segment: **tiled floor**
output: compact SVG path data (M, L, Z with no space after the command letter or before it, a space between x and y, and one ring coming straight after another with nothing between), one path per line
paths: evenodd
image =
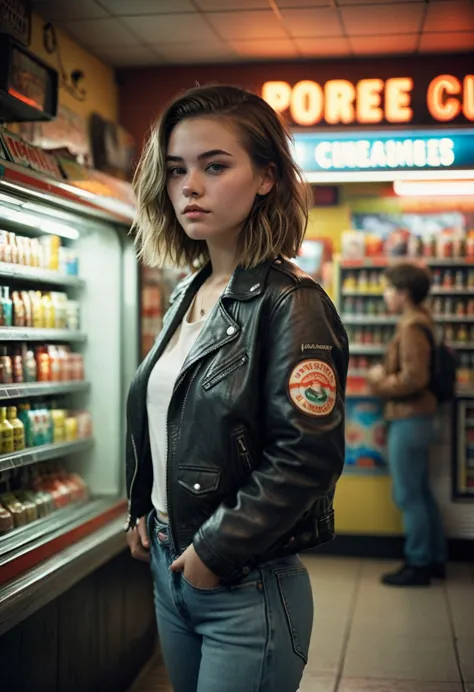
M379 575L393 566L386 562L307 556L304 560L309 570L313 584L315 603L315 621L309 661L299 692L474 692L474 567L466 564L450 565L448 582L436 584L427 589L392 589L379 585ZM158 653L129 692L172 692Z

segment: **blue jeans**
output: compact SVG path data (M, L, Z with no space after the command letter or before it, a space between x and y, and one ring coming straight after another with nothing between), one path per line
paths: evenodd
M411 566L426 566L436 563L443 563L446 559L446 542L440 512L430 487L429 474L429 457L430 447L435 438L435 425L433 416L418 416L390 422L388 437L388 462L393 481L394 500L402 513L405 535L405 556L407 564Z
M149 532L151 543L151 568L153 577L155 606L161 647L174 692L287 692L297 692L307 660L313 621L313 606L311 586L307 570L296 556L267 563L254 570L238 585L230 587L220 585L208 591L194 587L180 574L171 573L170 566L176 555L168 537L168 528L158 521L153 513L149 519Z

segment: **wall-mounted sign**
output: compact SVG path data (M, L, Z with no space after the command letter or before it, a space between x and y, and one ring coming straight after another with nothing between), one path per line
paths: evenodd
M62 178L61 172L58 163L54 157L38 148L33 146L7 131L1 131L0 138L2 142L9 159L14 163L30 168L36 171L55 178Z
M295 158L305 173L365 171L432 170L474 169L474 128L469 130L435 131L384 131L354 134L346 133L311 133L299 132L295 134Z
M25 45L29 45L31 26L31 10L29 0L0 0L0 32L8 34L12 36Z
M417 80L410 76L397 76L386 79L369 78L352 81L345 79L332 79L322 82L305 79L292 85L285 81L266 81L262 87L262 97L278 112L285 115L293 124L305 127L325 125L337 126L348 125L406 124L431 121L437 123L474 122L474 74L468 74L461 77L450 74L438 74L429 79Z

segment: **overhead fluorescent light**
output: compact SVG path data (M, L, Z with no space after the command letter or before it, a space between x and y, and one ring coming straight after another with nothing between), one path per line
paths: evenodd
M376 182L392 182L400 180L406 180L408 174L411 180L446 180L447 171L408 171L404 170L396 171L388 171L330 172L326 171L322 172L303 172L303 177L306 183L317 183L321 184L353 182L357 183ZM474 180L474 170L449 170L450 180Z
M474 196L474 180L453 180L396 180L393 184L393 191L399 196L427 196L431 197L448 196Z
M79 233L76 228L71 226L46 219L38 216L14 209L10 209L6 207L0 207L0 220L3 218L18 224L36 229L41 232L59 236L76 241L79 237Z

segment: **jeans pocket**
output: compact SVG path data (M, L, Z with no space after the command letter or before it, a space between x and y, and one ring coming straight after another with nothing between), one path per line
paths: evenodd
M206 589L198 587L193 584L185 577L183 573L181 573L181 578L184 583L193 591L200 594L204 594L208 595L216 593L221 592L226 589L221 583L216 586L211 588L206 588Z
M294 653L307 663L313 623L313 605L311 587L308 573L305 566L288 569L274 570L285 616L289 630Z

